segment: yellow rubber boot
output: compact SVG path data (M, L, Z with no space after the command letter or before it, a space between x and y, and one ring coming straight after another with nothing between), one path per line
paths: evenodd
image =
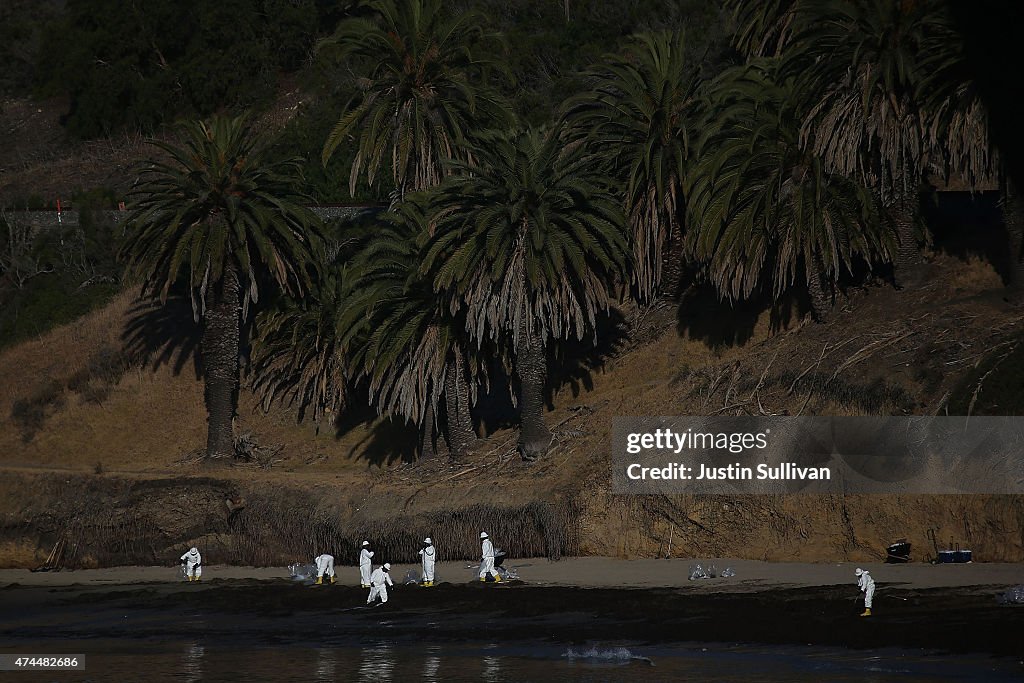
M503 581L500 575L500 574L495 573L494 575L495 583Z
M331 576L330 579L330 584L335 584L336 580L334 576Z
M872 612L870 608L865 608L864 612L858 616L864 617L868 617L872 616Z
M319 576L316 578L315 585L322 585L323 581L322 582L322 577Z

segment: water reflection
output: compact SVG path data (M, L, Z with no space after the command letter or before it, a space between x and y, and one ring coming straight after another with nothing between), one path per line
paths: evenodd
M501 680L501 657L493 655L484 655L482 658L483 665L482 680L489 683L493 682L497 682ZM493 644L489 648L495 647Z
M359 681L391 681L395 663L395 655L393 646L389 644L381 644L363 650L363 657L359 669Z
M333 683L335 680L337 662L335 653L330 650L320 649L318 652L318 657L316 674L318 683Z
M439 656L440 648L436 646L432 646L427 648L422 671L421 679L427 683L436 683L441 660Z
M202 662L205 651L203 646L193 642L186 646L182 659L182 672L184 680L188 683L197 683L202 680L203 672Z

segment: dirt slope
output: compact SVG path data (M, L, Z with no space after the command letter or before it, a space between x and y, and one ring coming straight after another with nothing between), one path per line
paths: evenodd
M304 554L320 543L343 549L371 532L399 557L412 553L423 534L444 537L453 559L474 554L474 530L485 526L520 554L596 554L637 557L709 555L757 559L818 561L879 559L886 544L907 536L919 560L932 549L927 533L971 547L979 560L1024 561L1024 504L1020 497L943 496L625 497L609 493L610 419L618 415L727 414L932 414L943 411L962 387L963 378L993 352L1019 337L1024 310L1004 299L998 276L984 264L938 258L924 287L903 293L881 286L853 291L827 325L800 323L794 313L737 311L724 329L722 313L697 296L685 301L680 316L670 307L627 316L626 335L603 358L562 363L563 383L552 397L558 444L542 462L525 465L515 455L515 432L499 428L464 463L412 466L401 461L411 439L403 427L378 420L354 421L337 430L296 423L293 413L277 408L264 415L249 392L243 389L238 427L268 448L269 469L255 465L210 469L193 460L206 432L201 385L190 362L122 368L123 330L136 311L128 294L90 316L0 354L0 465L9 470L0 497L0 565L27 566L45 556L60 535L73 536L76 562L85 565L156 562L197 539L217 548L223 562L278 563Z

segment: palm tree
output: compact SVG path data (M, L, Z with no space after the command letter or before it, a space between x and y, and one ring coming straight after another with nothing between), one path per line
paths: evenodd
M609 305L611 293L629 260L621 210L612 198L607 177L598 172L578 147L567 146L559 134L530 131L515 133L495 133L486 137L472 152L478 164L455 163L455 173L440 188L435 201L437 227L426 252L423 268L432 275L435 288L451 295L451 308L465 311L467 329L479 345L490 340L511 349L521 414L519 448L523 458L534 459L549 450L553 437L544 420L543 390L547 377L547 342L594 330L597 310Z
M508 122L508 113L483 81L482 73L490 66L478 55L480 46L495 37L484 29L485 20L475 12L446 13L441 0L376 0L368 4L375 14L372 18L352 18L343 22L332 39L324 43L324 48L337 48L339 55L363 70L356 82L360 89L344 108L344 112L330 134L322 151L325 164L341 143L355 137L358 150L349 175L352 194L363 173L372 187L381 173L389 170L398 196L438 184L444 176L444 163L448 158L466 159L466 141L483 122L492 127Z
M275 399L297 408L300 421L309 410L317 427L325 417L336 418L345 405L350 383L355 375L350 358L351 350L364 330L362 318L353 314L350 302L355 293L351 285L352 278L343 264L333 264L324 274L319 283L302 299L283 297L276 308L266 311L258 317L252 355L253 389L261 396L264 410L268 410Z
M170 291L180 280L189 290L196 319L203 321L202 354L208 424L207 455L210 459L234 455L233 426L239 380L239 345L241 321L248 315L249 304L257 302L261 286L271 284L297 297L307 290L320 245L318 218L300 205L301 166L298 160L272 163L265 158L266 142L252 130L245 117L215 117L209 122L183 123L181 144L153 142L166 156L148 164L130 194L133 205L129 218L127 239L121 251L131 273L142 279L144 291L165 301Z
M473 391L468 381L471 371L466 362L464 325L457 320L419 274L419 241L427 229L424 193L412 194L365 226L348 226L338 247L338 258L326 268L324 281L302 300L284 299L278 309L262 314L258 323L259 334L253 349L255 387L262 395L265 409L276 399L298 407L300 420L308 409L317 423L326 415L338 415L353 384L366 379L372 401L381 415L397 416L415 423L421 432L421 457L432 458L441 402L444 398L451 456L461 456L476 440L469 408Z
M680 186L689 154L699 82L697 66L688 58L684 36L681 32L637 36L633 39L622 56L608 55L607 62L591 70L588 91L567 102L565 116L574 137L583 139L598 159L610 162L612 171L623 184L625 208L633 234L634 258L633 287L638 300L648 301L658 293L677 294L683 265L681 247L683 211L683 199Z
M475 379L478 374L478 366L470 349L463 321L434 290L420 272L422 241L429 234L428 197L425 193L411 194L382 217L377 233L353 259L359 294L348 307L369 323L370 331L356 349L352 360L370 382L371 394L381 413L400 415L416 424L421 429L421 457L431 457L435 454L433 440L442 397L447 415L446 423L451 456L456 457L464 454L477 439L469 408L475 397Z
M482 126L502 126L510 122L509 110L486 84L486 73L498 67L482 58L483 49L497 37L485 30L486 19L476 12L447 13L441 0L377 0L369 4L373 17L346 20L325 47L336 47L341 56L356 63L362 71L357 94L346 104L343 114L327 139L323 152L325 163L344 139L357 138L357 153L350 172L350 192L354 193L358 179L364 175L372 187L381 173L390 171L397 198L432 187L444 178L448 159L468 159L468 142ZM455 398L447 399L449 430L457 435L456 444L470 444L475 437L467 400L474 390L461 379L465 374L455 367L446 373ZM459 366L458 356L450 361Z
M798 0L726 0L725 7L730 13L735 25L732 42L735 48L747 56L775 57L781 54L792 37Z
M884 0L841 2L834 0L803 0L796 5L796 30L786 53L789 73L801 75L800 90L809 93L810 104L802 133L804 141L820 155L832 171L851 176L876 190L887 204L899 239L895 274L904 280L907 269L922 262L916 234L920 219L918 191L929 161L929 149L920 93L922 43L930 26L937 20L936 3Z
M875 200L867 189L846 178L829 173L820 159L800 145L796 90L792 79L778 81L775 62L757 59L749 65L728 69L709 85L704 134L688 188L691 214L690 243L696 256L708 264L708 275L723 297L733 300L747 297L758 288L769 269L776 299L799 278L807 285L815 319L824 321L832 306L832 291L841 273L850 271L855 257L870 261L887 256L892 236L880 223Z

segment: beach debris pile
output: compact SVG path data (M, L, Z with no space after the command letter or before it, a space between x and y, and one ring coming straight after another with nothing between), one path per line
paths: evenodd
M730 567L726 568L719 574L714 564L711 564L706 568L699 564L689 566L689 580L708 579L719 578L717 577L727 578L735 576L735 571Z
M997 596L997 600L1002 604L1024 604L1024 585L1017 585L1019 586L1012 587Z
M500 577L502 581L511 581L518 580L520 578L516 569L511 567L499 566L494 567L494 573ZM466 568L472 572L474 576L478 576L479 572L479 565L467 565Z
M498 573L504 581L519 580L519 576L517 572L514 568L508 567L500 566L496 568Z
M712 563L706 570L700 563L695 565L691 565L689 569L689 580L717 578L717 572L715 567Z
M311 564L297 563L288 566L291 579L295 581L303 581L315 579L317 572L315 565Z

